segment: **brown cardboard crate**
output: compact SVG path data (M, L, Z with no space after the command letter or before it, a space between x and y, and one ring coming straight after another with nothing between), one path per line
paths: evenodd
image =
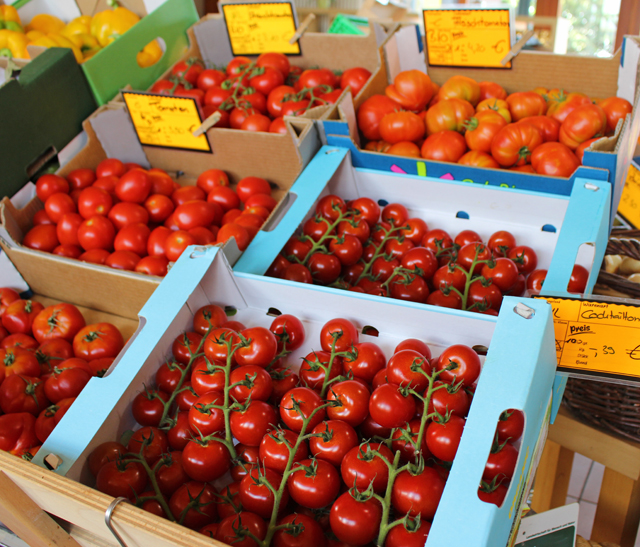
M84 167L95 168L100 161L108 157L118 157L126 161L136 161L165 169L181 185L194 184L198 174L206 169L215 168L226 170L234 182L245 176L262 176L274 184L273 197L281 202L272 215L277 215L289 188L319 147L319 138L311 120L295 119L288 123L289 135L270 135L230 130L211 130L207 133L217 153L212 154L141 147L122 104L101 107L84 124L89 143L58 173L64 176L74 169ZM163 278L109 268L26 248L20 245L25 233L31 228L33 215L44 206L36 196L22 209L16 209L7 197L0 204L0 245L32 290L41 295L133 319ZM265 141L263 137L275 137Z

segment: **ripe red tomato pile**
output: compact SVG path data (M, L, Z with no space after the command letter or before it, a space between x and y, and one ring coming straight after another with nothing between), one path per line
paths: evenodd
M453 237L441 228L430 229L423 219L409 216L407 209L399 203L388 204L381 209L375 200L363 196L347 203L337 195L328 195L318 200L314 216L305 222L299 235L292 236L265 275L301 282L321 284L354 291L445 307L497 315L504 295L521 296L528 290L530 294L539 294L547 270L536 270L537 254L531 247L517 244L515 237L508 231L497 231L485 242L474 230L464 230ZM588 271L580 265L575 265L567 292L583 293L588 279Z
M0 449L30 459L64 415L91 377L103 375L124 345L122 333L110 323L86 324L84 317L74 305L62 303L45 307L37 301L20 299L19 293L10 288L0 288Z
M569 177L581 163L584 150L600 137L613 134L618 121L632 111L632 104L622 98L591 99L581 92L567 93L561 89L537 88L531 91L509 94L495 82L479 82L462 75L453 76L440 87L425 74L416 69L397 74L393 84L387 87L384 95L373 95L362 104L357 115L359 129L367 142L365 149L373 151L479 167L502 168L559 177Z
M356 96L371 76L370 70L360 67L351 68L339 75L327 68L315 68L304 70L299 67L291 66L288 57L279 53L264 53L255 60L240 56L234 58L223 70L205 67L202 59L192 58L175 64L168 78L159 80L150 88L150 92L194 98L203 111L205 118L217 111L222 116L215 126L219 128L228 128L286 134L283 116L300 116L313 107L335 103L345 89L350 86L352 96Z
M201 173L195 186L180 186L165 171L155 168L146 170L135 164L125 164L117 159L105 159L97 166L95 172L91 169L75 169L66 178L50 174L41 176L36 183L36 192L45 207L33 217L33 228L26 233L21 243L26 247L88 262L151 275L165 276L170 262L176 261L187 246L223 243L233 236L242 251L246 248L278 202L271 195L271 188L267 180L257 177L244 177L232 190L227 174L215 168Z
M379 345L359 338L358 328L346 318L331 319L321 328L319 349L307 353L297 374L285 364L288 353L304 346L305 325L293 315L279 315L267 329L228 320L222 308L209 304L196 312L192 330L181 335L172 344L173 357L157 369L154 388L149 385L133 399L131 410L140 427L123 444L111 441L98 446L88 459L98 489L114 497L123 496L156 515L174 520L223 542L243 546L306 546L378 544L393 547L423 546L460 441L481 368L480 358L472 348L457 343L434 357L425 341L410 338L399 343L388 360ZM521 411L506 410L497 426L495 446L488 458L478 497L500 506L514 471L518 452L513 443L522 435L524 420Z

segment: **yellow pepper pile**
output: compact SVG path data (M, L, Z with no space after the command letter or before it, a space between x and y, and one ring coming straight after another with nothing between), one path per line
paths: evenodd
M100 12L93 16L84 15L76 18L67 24L58 18L48 14L37 14L24 29L17 11L13 6L0 5L0 56L28 59L27 45L50 47L66 47L72 50L79 64L83 62L111 43L139 21L139 16L124 7L117 7ZM155 39L137 54L138 64L142 67L150 66L159 60L163 52Z

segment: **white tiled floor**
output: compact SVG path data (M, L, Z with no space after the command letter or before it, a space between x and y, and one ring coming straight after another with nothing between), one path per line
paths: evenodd
M569 503L579 502L580 507L577 533L583 537L590 538L592 528L595 515L600 488L604 470L604 466L576 453L574 459L570 480L566 502ZM634 547L640 547L640 534L639 533Z

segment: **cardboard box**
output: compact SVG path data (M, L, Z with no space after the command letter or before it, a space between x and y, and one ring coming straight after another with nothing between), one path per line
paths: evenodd
M509 70L489 69L463 69L426 66L422 40L413 27L404 27L393 34L383 47L390 83L400 71L412 69L425 70L433 81L441 85L451 76L461 73L478 81L494 81L502 85L508 93L530 90L538 86L584 92L591 98L602 98L615 95L625 98L634 104L634 110L617 129L613 137L601 139L585 152L583 163L570 178L550 177L504 170L469 167L456 164L395 156L361 150L352 105L339 105L335 112L338 119L323 121L327 144L349 148L352 152L354 165L386 171L393 170L414 175L438 177L446 176L463 182L546 192L568 196L577 178L609 181L613 187L611 207L614 214L617 209L628 166L633 155L640 130L640 112L637 80L638 64L640 57L640 37L625 37L622 49L611 58L593 58L574 55L558 55L549 53L521 51L512 61L513 68ZM367 88L367 96L384 93L384 86Z
M372 324L380 334L374 340L389 357L399 341L415 336L428 342L435 356L452 343L489 347L463 436L426 546L459 545L504 545L515 526L521 505L536 464L536 455L544 442L551 389L555 368L555 346L551 310L547 302L508 297L498 317L480 316L378 298L232 272L223 253L216 248L189 248L141 312L141 325L127 349L100 385L92 380L32 461L40 465L52 453L62 460L55 473L86 483L89 479L86 462L90 452L101 442L119 438L120 434L134 426L129 403L143 385L152 383L157 367L163 363L175 338L191 326L194 310L211 302L235 307L235 318L249 325L269 326L274 309L299 316L305 326L306 342L287 359L293 364L316 344L323 323L337 315L351 319L359 329ZM517 469L502 508L478 500L477 491L500 414L511 407L526 412L526 426L519 453ZM68 490L53 486L56 496L49 495L48 487L28 479L0 459L0 469L19 482L42 508L61 518L108 537L96 523L103 504L111 499L53 476L51 485L69 484ZM139 520L119 524L133 545L150 544L149 537L159 529L156 517L135 512ZM173 529L175 545L188 545L191 537L163 520L162 529ZM513 356L518 355L518 367L513 367ZM35 476L51 476L38 469ZM361 334L359 339L367 340L369 335Z
M130 85L137 89L145 89L179 59L188 46L186 30L199 19L193 0L130 0L125 6L143 18L137 24L111 44L80 65L99 106L112 99L125 86ZM57 16L66 22L79 15L91 15L110 8L107 0L31 0L18 10L24 23L28 23L37 12L45 12ZM164 54L158 62L150 67L142 68L137 64L136 56L148 43L157 38L161 39L164 50Z
M305 32L299 40L301 55L289 56L290 64L304 68L320 67L341 71L354 67L363 67L373 73L368 82L353 101L357 107L368 93L370 87L377 89L381 86L385 86L388 78L380 47L394 31L387 32L380 24L371 24L369 35L339 35L320 33ZM201 58L207 66L225 67L233 58L227 28L222 14L210 14L204 17L187 31L190 45L189 49L180 59ZM317 106L303 116L313 119L324 119L334 110L333 105ZM161 77L166 77L171 73L168 69ZM258 57L248 56L253 59Z
M165 169L182 185L194 184L199 173L212 167L226 170L234 182L245 176L262 176L275 185L273 197L282 200L298 175L319 147L319 138L311 120L295 120L289 123L289 135L270 135L229 130L216 130L210 139L214 154L144 147L140 145L124 108L120 106L102 107L84 123L89 143L58 172L64 176L74 169L84 167L95 168L101 160L110 157ZM22 247L20 243L24 235L32 226L33 214L44 206L31 190L33 197L23 209L17 209L6 197L0 204L0 245L35 292L61 300L71 301L84 306L135 319L139 310L162 280L158 277L113 269ZM246 161L249 154L253 161Z
M465 229L473 229L486 241L493 232L504 229L512 232L519 244L532 246L538 256L538 268L549 269L544 286L546 292L565 293L574 263L582 264L591 272L586 292L590 293L595 283L607 243L611 186L607 182L576 178L570 197L481 185L467 185L463 182L377 171L354 167L353 153L343 148L324 146L291 188L292 204L283 217L275 220L260 231L235 265L235 271L263 275L291 236L298 232L303 222L314 214L317 201L324 195L335 194L346 200L361 197L400 203L408 208L410 217L416 216L425 220L430 228L443 228L453 236Z
M0 88L0 161L3 170L0 176L0 195L12 195L27 183L39 170L57 159L57 155L82 129L82 122L96 109L96 104L86 80L71 51L63 48L51 48L21 68L19 79L13 78L5 82Z

